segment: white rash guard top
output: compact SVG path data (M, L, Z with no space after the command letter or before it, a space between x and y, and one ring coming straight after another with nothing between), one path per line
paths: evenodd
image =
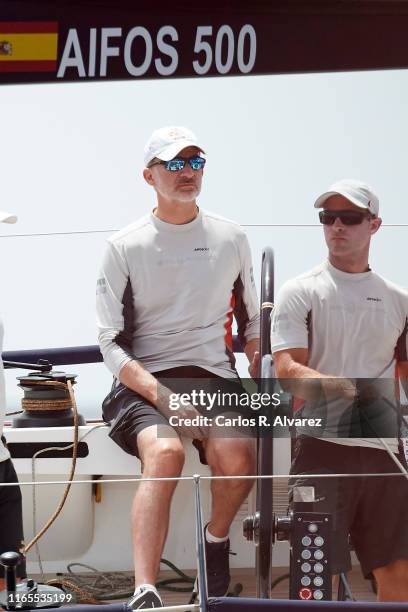
M371 271L355 274L339 271L327 261L309 272L285 283L279 292L272 318L271 337L272 352L295 348L306 348L309 352L308 366L325 375L355 379L378 379L382 394L387 390L386 397L396 408L395 391L395 377L396 361L408 361L408 292ZM384 448L378 438L341 438L342 422L346 401L342 399L325 400L326 408L324 437L335 443ZM316 414L316 402L306 401L302 408L302 417L313 418ZM398 442L396 438L388 441L393 451L398 453ZM298 434L314 435L310 430L299 428Z
M136 358L151 372L183 366L198 366L223 377L235 377L235 361L232 350L232 316L236 317L239 338L243 347L250 340L259 337L259 307L253 275L250 250L246 235L238 224L200 209L197 217L189 223L180 225L167 223L150 214L113 235L109 240L97 286L97 317L100 347L106 365L117 378L123 365Z
M3 362L1 357L3 346L3 336L4 334L3 325L0 319L0 437L3 433L3 428L6 410L5 382L4 377L4 373ZM4 444L0 440L0 462L5 460L10 457L9 451L5 448Z

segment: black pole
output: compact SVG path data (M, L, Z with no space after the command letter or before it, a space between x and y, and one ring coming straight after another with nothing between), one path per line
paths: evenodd
M259 540L257 550L257 580L256 589L258 598L269 599L271 594L272 543L273 511L273 481L269 479L257 480L256 503L256 508L259 513ZM261 288L260 345L260 364L259 393L271 392L270 387L271 381L267 379L272 376L270 354L271 350L270 343L270 316L273 308L274 294L274 252L269 246L263 250L262 257ZM273 438L271 434L267 436L258 436L257 443L257 475L266 475L273 474Z
M6 582L6 602L1 600L1 604L8 610L15 610L17 606L15 601L16 587L16 576L17 566L21 559L20 553L11 551L2 554L0 557L0 563L4 567Z
M207 612L208 597L208 593L206 569L206 563L204 539L204 531L202 517L202 511L200 489L200 475L194 475L195 489L195 500L196 522L196 548L198 563L198 576L199 598L199 608L200 612Z

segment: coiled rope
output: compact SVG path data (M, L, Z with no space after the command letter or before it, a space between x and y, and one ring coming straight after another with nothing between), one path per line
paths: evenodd
M72 409L76 408L75 400L72 388L72 383L70 379L65 383L60 381L43 379L45 380L31 379L29 382L30 387L40 386L66 390L68 391L68 397L60 399L30 398L23 398L21 401L22 408L27 411L34 411L38 412L45 411L56 411Z

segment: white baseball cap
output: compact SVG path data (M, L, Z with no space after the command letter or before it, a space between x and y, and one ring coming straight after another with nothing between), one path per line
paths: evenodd
M146 144L144 151L144 162L146 166L155 158L165 161L171 160L184 148L193 146L199 148L204 154L204 151L198 141L194 133L185 127L177 126L169 126L155 130L150 137Z
M314 205L315 208L322 208L326 200L333 195L340 194L356 206L366 209L376 216L379 214L379 200L377 196L368 185L359 181L351 179L343 179L332 184L328 190L317 198Z
M5 212L7 211L1 211L0 209L0 222L8 223L11 224L16 223L17 219L17 216L11 213Z

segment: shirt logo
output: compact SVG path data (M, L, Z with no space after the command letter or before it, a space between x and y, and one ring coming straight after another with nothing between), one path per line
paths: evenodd
M207 247L208 248L200 247L196 247L194 250L194 252L205 252L211 250Z
M107 293L106 282L105 278L99 278L97 281L96 293L97 295Z

